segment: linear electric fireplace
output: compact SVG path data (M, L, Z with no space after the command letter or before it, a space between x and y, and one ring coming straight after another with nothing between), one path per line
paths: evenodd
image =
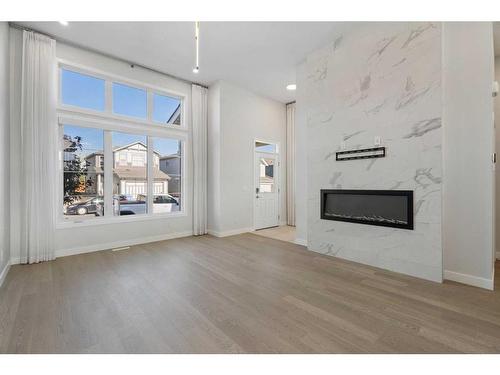
M413 191L403 190L353 190L335 189L333 190L321 190L321 219L391 227L407 229L413 229Z

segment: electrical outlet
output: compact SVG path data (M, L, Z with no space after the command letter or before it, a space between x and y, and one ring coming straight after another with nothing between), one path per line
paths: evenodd
M375 136L374 139L374 145L376 146L380 146L381 144L381 137L379 136Z

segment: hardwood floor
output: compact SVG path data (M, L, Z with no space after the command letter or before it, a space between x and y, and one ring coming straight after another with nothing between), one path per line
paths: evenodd
M36 265L12 267L0 292L0 352L5 353L364 353L397 353L500 352L500 284L497 279L497 292L492 292L449 282L442 285L309 252L300 246L251 234L245 234L224 238L207 236L182 238L137 246L118 252L106 251L68 257Z
M285 225L271 228L263 229L253 232L254 234L270 238L294 243L296 236L296 231L295 227Z

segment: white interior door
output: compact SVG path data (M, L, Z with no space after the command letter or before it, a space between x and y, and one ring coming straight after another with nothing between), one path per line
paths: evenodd
M262 229L279 225L279 163L277 154L255 152L255 165L255 225L255 229Z

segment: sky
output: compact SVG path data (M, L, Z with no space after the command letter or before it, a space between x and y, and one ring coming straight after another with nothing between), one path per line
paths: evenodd
M62 69L62 90L61 97L62 103L98 111L105 111L105 80ZM147 93L143 90L117 83L113 83L113 113L139 118L147 118ZM103 151L103 130L79 127L71 125L64 125L64 134L74 137L79 135L82 139L83 151L80 153L84 156L96 151ZM169 97L153 93L153 120L159 122L166 123L180 103L179 99ZM154 138L154 149L162 155L168 155L177 153L179 146L179 141L172 139L166 139ZM138 141L146 142L146 137L123 133L113 132L113 148L123 146Z

